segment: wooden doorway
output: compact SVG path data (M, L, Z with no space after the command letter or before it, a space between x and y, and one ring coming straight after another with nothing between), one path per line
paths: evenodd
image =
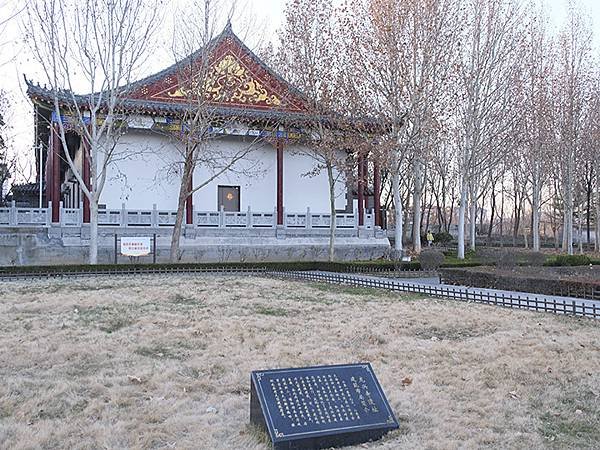
M219 211L222 205L224 210L225 211L229 211L240 212L240 186L224 186L218 185L218 205Z

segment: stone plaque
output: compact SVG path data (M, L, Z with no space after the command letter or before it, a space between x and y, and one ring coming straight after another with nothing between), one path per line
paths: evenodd
M265 430L269 435L275 449L318 449L356 444L378 439L391 430L398 428L398 423L379 384L370 364L355 364L254 371L251 375L251 392L250 421Z

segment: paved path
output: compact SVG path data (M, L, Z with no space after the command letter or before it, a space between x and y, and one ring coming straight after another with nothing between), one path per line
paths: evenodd
M432 294L455 299L481 301L485 303L496 303L506 306L520 307L538 310L550 311L559 313L573 311L580 315L582 311L587 315L596 314L596 318L600 318L600 301L568 297L528 293L523 292L452 285L441 283L438 277L415 278L385 277L369 274L347 273L338 273L322 271L312 271L308 273L333 276L340 275L365 282L372 281L383 283L391 283L399 288L406 287L410 289L397 289L415 292L424 291L424 293L432 292Z

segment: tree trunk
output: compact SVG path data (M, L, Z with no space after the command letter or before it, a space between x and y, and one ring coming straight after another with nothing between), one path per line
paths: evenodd
M541 210L540 191L539 180L535 176L533 181L532 204L532 246L534 252L540 252L540 208Z
M600 251L600 158L598 158L596 162L596 210L595 225L596 223L595 232L595 251Z
M514 213L513 228L513 233L512 238L513 242L513 246L516 247L517 243L518 232L520 227L521 208L520 204L519 195L515 188L514 208L513 215Z
M458 244L457 259L465 259L465 218L467 198L467 189L465 181L462 181L461 186L458 223Z
M502 184L501 195L500 217L499 232L500 230L500 247L502 248L504 244L503 234L504 226L504 208L505 194L504 187Z
M450 229L452 224L453 219L454 207L454 203L455 199L453 195L450 203L450 207L449 211L448 220L446 224L446 232L449 233L450 233Z
M565 186L565 211L564 230L563 232L566 238L566 243L563 237L563 242L566 248L566 252L570 255L574 255L573 246L573 216L574 210L573 191L573 163L572 158L571 154L567 162L567 170Z
M335 255L335 239L336 221L335 198L335 180L333 174L333 168L331 162L327 161L326 165L329 185L329 192L330 214L331 218L330 219L329 246L329 260L330 262L334 261Z
M583 227L582 220L583 222L583 217L581 209L581 205L578 208L578 249L580 254L583 254Z
M587 187L586 198L587 202L586 215L586 242L588 249L591 242L590 223L591 225L591 207L593 190L592 185L592 174L590 174L586 187Z
M170 262L174 263L180 260L180 243L181 233L185 212L186 201L190 193L190 183L193 166L193 154L188 150L186 153L186 159L184 163L184 172L181 179L178 200L176 218L171 239L170 254Z
M567 249L567 252L570 256L574 254L573 242L574 238L574 230L573 217L574 213L573 208L573 203L572 192L570 192L569 197L568 204L566 208L567 212L566 223Z
M561 248L563 252L567 252L568 250L567 240L568 240L567 226L568 218L567 220L568 214L567 208L565 202L563 209L563 213L562 234L562 241Z
M421 251L421 213L422 215L421 207L422 193L423 177L422 162L417 158L414 165L414 174L415 182L413 194L413 224L412 231L413 249L415 253L419 254Z
M482 206L479 210L479 224L481 228L481 230L483 230L484 222L484 209L483 205L485 205L485 195L484 195L481 200L481 204Z
M471 201L470 224L470 250L475 251L476 247L476 232L477 210L477 204L474 194Z
M94 198L89 202L90 210L90 233L89 256L89 264L94 265L98 263L98 204L99 198Z
M395 210L395 249L397 258L401 256L403 249L402 241L403 237L403 213L402 202L400 192L400 182L398 168L395 166L392 174L392 187Z
M430 199L430 201L427 207L428 208L427 211L425 230L428 231L430 230L430 223L431 213L433 205Z
M491 240L493 229L493 225L495 213L496 205L496 198L494 188L495 190L495 186L492 187L491 200L491 204L490 219L488 229L488 245L491 244Z
M403 223L407 223L409 222L410 208L409 202L410 198L410 192L411 191L407 190L407 194L405 198L405 203L402 204L403 216ZM410 231L412 234L412 229L407 226L403 230L403 239L408 241L408 235ZM406 208L403 207L406 206Z

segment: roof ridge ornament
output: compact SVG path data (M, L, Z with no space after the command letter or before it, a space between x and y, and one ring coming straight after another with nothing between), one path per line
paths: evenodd
M223 33L233 33L231 21L231 19L232 18L228 17L226 25L223 31Z

